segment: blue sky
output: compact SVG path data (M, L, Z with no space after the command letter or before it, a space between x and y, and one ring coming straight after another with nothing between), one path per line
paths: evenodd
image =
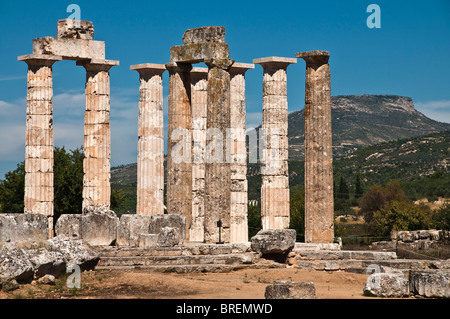
M80 7L82 20L94 21L95 39L106 42L106 59L120 60L120 66L111 69L111 109L112 165L135 163L137 154L138 73L129 69L129 65L143 63L168 63L170 46L182 44L181 37L186 29L203 26L217 25L226 27L226 41L230 46L231 57L238 62L252 63L252 59L269 56L294 57L296 52L312 50L328 50L331 56L332 95L353 94L393 94L411 97L419 111L436 120L450 123L450 1L383 1L379 0L303 1L171 1L18 1L0 0L0 16L3 26L0 31L0 178L24 159L26 107L26 63L17 61L17 56L32 53L32 38L56 35L56 21L69 17L66 7L73 3ZM75 61L63 61L54 64L54 117L55 145L73 149L83 144L84 89L85 75L84 69L75 65ZM247 125L253 127L261 123L262 93L262 67L258 66L246 73ZM302 60L288 68L288 94L289 112L303 109L305 65ZM381 29L367 28L367 5L378 4L381 10ZM168 77L167 71L164 75L164 96L167 103Z

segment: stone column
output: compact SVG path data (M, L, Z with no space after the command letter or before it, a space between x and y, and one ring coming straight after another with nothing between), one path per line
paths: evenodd
M193 145L192 152L193 156L192 171L192 221L190 229L190 241L204 242L205 194L205 162L204 158L206 143L207 102L207 92L208 80L207 82L208 68L195 67L191 71L191 94L192 116L192 129Z
M135 70L139 72L140 80L140 88L138 128L138 149L137 172L137 200L136 215L145 215L164 214L164 146L163 123L163 96L162 75L166 70L165 65L145 63L147 64L131 65L129 70Z
M177 214L186 217L186 241L190 240L189 236L192 219L192 127L191 100L191 85L190 72L192 68L191 63L178 63L173 62L165 64L169 74L168 124L167 167L167 210L169 214Z
M48 217L49 231L49 237L53 237L54 192L53 185L53 166L54 162L53 151L54 144L53 127L53 111L52 98L53 94L52 83L52 66L55 62L63 59L57 56L32 54L31 55L18 56L18 60L26 62L28 66L27 83L27 111L26 132L25 165L25 180L24 213L42 214Z
M111 190L110 183L110 160L111 156L110 125L110 84L109 69L113 66L118 65L118 61L104 60L83 60L77 61L77 65L83 66L86 71L86 83L85 87L86 101L84 133L84 154L85 156L83 164L84 173L83 186L83 201L82 205L84 213L94 210L109 210Z
M253 69L255 64L234 63L230 70L230 129L227 138L227 146L228 150L227 155L230 156L231 176L230 230L230 243L248 242L248 221L247 217L248 209L247 203L248 199L247 170L246 126L245 86L245 72L249 69Z
M221 234L221 242L230 242L230 221L231 187L231 165L226 160L226 137L227 131L231 126L230 93L230 76L229 69L235 61L230 59L210 59L204 60L208 67L208 85L207 108L207 141L205 158L206 162L205 167L205 184L206 192L205 213L205 242L212 243L219 241L219 232L217 223L220 219L222 225Z
M287 136L288 122L287 79L287 67L291 64L296 62L296 58L271 57L254 59L253 63L262 65L264 71L263 80L263 120L260 141L264 145L260 145L261 167L262 178L261 195L261 207L262 229L285 229L289 228L290 215L289 194L288 155L288 140Z
M331 115L330 70L328 62L330 52L324 51L297 52L296 57L304 59L306 63L305 122L305 242L332 243L334 238L334 226L333 215L334 211L333 194L332 140Z

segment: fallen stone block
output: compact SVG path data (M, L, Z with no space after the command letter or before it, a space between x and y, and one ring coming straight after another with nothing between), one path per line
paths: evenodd
M49 250L54 251L61 253L64 257L66 262L67 267L74 265L78 265L81 270L87 270L94 269L98 262L100 258L98 253L92 249L81 240L75 240L63 237L64 236L59 236L49 239L47 242Z
M403 274L399 273L373 273L368 277L365 285L363 291L366 296L393 297L405 297L409 296L409 281Z
M276 229L272 230L260 230L256 235L251 238L251 246L252 250L263 255L270 254L287 254L293 249L295 245L296 235L296 231L292 229Z
M112 245L115 243L117 235L117 227L119 220L115 213L112 211L105 210L107 211L95 211L86 213L81 216L81 236L82 240L91 245L95 246L108 245Z
M434 270L426 272L422 271L411 271L409 275L410 291L416 295L432 298L450 298L450 271L442 271Z
M3 283L15 280L20 283L24 283L29 282L32 280L34 273L34 266L30 260L29 255L25 249L16 247L14 244L7 244L0 247L0 279Z
M48 217L40 214L19 213L17 214L0 214L0 244L5 243L27 243L44 241L48 239Z
M275 281L272 285L267 286L265 292L265 298L268 299L316 299L315 291L315 287L313 282L298 282L283 280L279 281Z

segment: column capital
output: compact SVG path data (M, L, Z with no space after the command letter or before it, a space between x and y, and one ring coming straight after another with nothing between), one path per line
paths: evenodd
M82 66L87 70L85 71L109 71L110 68L114 66L118 66L120 61L114 60L113 60L91 59L85 59L81 60L78 60L75 65Z
M294 64L297 63L297 59L295 58L279 57L271 56L273 57L267 57L255 59L253 61L254 64L259 64L264 68L262 69L271 68L281 68L286 69L290 64Z
M147 74L152 75L161 75L167 70L165 65L163 64L162 64L143 63L143 64L132 65L130 66L130 70L134 70L138 72L141 75Z
M330 56L330 54L328 51L316 50L314 51L300 52L295 54L296 57L304 59L307 65L307 66L312 65L319 66L325 64L327 64Z
M254 64L246 63L235 63L231 66L230 71L230 73L237 74L244 74L247 70L256 68Z
M192 68L192 64L191 63L183 62L170 62L165 64L166 69L171 73L174 72L190 72Z
M34 54L29 54L27 55L22 55L17 57L17 60L26 62L29 65L43 65L50 66L57 61L61 61L63 57L54 55Z
M222 59L212 58L208 58L210 59L205 59L204 62L208 67L209 69L217 67L218 68L229 71L233 64L234 64L235 60L226 58Z

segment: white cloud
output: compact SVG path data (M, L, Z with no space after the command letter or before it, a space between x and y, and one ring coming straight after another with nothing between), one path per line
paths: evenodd
M450 123L450 100L435 100L437 101L415 102L415 106L417 110L418 110L428 117L437 121L441 122Z

